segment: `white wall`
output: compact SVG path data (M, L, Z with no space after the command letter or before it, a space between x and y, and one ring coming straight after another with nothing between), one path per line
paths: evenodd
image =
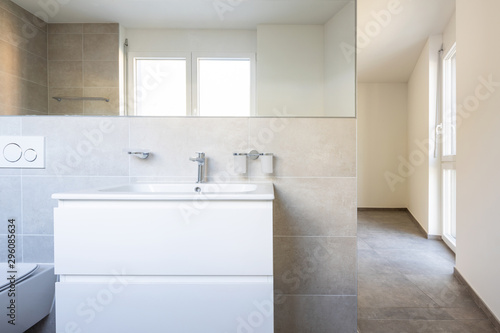
M155 29L127 29L126 33L126 37L129 41L129 52L149 52L172 51L218 51L218 50L230 52L256 52L256 31L252 30L209 30Z
M429 91L429 43L426 44L413 71L408 84L408 131L407 136L409 153L421 151L413 140L419 140L423 143L429 136L428 127L429 123L428 119ZM407 170L407 174L400 174L408 182L408 208L412 214L427 231L428 227L428 207L427 203L428 193L428 182L429 172L428 165L429 161L427 153L419 165L414 166L408 161L408 166L403 170Z
M355 7L354 3L348 3L342 10L328 21L324 26L325 48L325 114L330 116L345 117L351 117L355 112L355 83L355 60L354 56L351 58L346 56L339 45L351 45L355 31Z
M443 33L443 51L444 49L443 56L444 56L448 53L451 48L456 41L456 12L455 12L450 19Z
M457 251L456 268L496 316L500 318L500 255L499 189L500 185L499 167L500 163L500 151L497 146L500 141L500 83L500 45L498 41L500 4L499 0L482 0L480 4L469 0L457 0L457 76L458 124L457 161ZM482 84L480 80L490 81L490 75L492 84Z
M323 25L259 25L257 29L258 56L257 61L257 106L259 115L272 115L273 109L286 107L288 114L293 115L309 114L314 115L324 115L324 29Z
M358 145L358 207L369 208L402 208L407 207L407 182L399 182L392 187L386 179L387 173L398 173L399 157L407 157L407 145L406 141L407 129L407 83L375 83L371 84L365 83L359 83L357 89Z
M408 209L427 232L434 235L440 234L439 219L440 214L439 207L440 198L439 185L439 159L434 157L434 135L436 102L437 70L438 52L442 43L442 36L438 35L429 38L412 73L408 85L408 155L406 160L402 162L400 175L408 181Z

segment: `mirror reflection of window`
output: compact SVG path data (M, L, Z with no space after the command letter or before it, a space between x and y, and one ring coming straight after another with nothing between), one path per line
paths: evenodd
M235 57L191 57L185 58L160 56L156 57L134 57L134 83L133 96L134 116L217 116L246 117L253 114L254 96L254 77L253 73L255 61L251 58Z
M186 102L187 95L186 88L186 59L179 59L158 58L154 59L136 59L135 96L135 114L139 116L185 116L187 107Z
M198 115L203 116L250 116L251 106L251 71L249 59L232 59L198 58Z

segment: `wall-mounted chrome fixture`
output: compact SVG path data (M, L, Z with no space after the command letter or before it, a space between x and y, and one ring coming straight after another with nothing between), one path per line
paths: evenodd
M145 159L148 158L151 153L149 150L137 149L133 149L135 150L129 150L126 152L130 155L137 157L141 159Z
M61 97L56 96L55 97L51 97L59 102L60 102L63 100L82 101L103 101L107 102L111 101L107 98L103 97L84 97L64 96L59 96Z
M260 153L256 150L252 150L248 153L233 153L234 159L234 169L237 174L243 174L247 172L247 158L253 160L257 160L260 156L261 160L261 164L262 172L268 174L273 173L273 153Z

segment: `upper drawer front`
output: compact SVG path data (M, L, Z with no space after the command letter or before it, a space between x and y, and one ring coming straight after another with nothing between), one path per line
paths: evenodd
M192 203L179 203L164 207L112 207L108 208L96 207L67 208L63 207L55 208L55 264L56 274L131 275L273 275L272 252L272 202L212 202L204 207L190 211Z

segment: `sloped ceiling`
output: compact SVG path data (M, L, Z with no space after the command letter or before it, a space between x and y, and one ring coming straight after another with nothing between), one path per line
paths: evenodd
M441 34L447 25L455 10L455 0L358 0L357 7L358 54L357 59L358 82L408 82L411 74L428 37L432 35Z

